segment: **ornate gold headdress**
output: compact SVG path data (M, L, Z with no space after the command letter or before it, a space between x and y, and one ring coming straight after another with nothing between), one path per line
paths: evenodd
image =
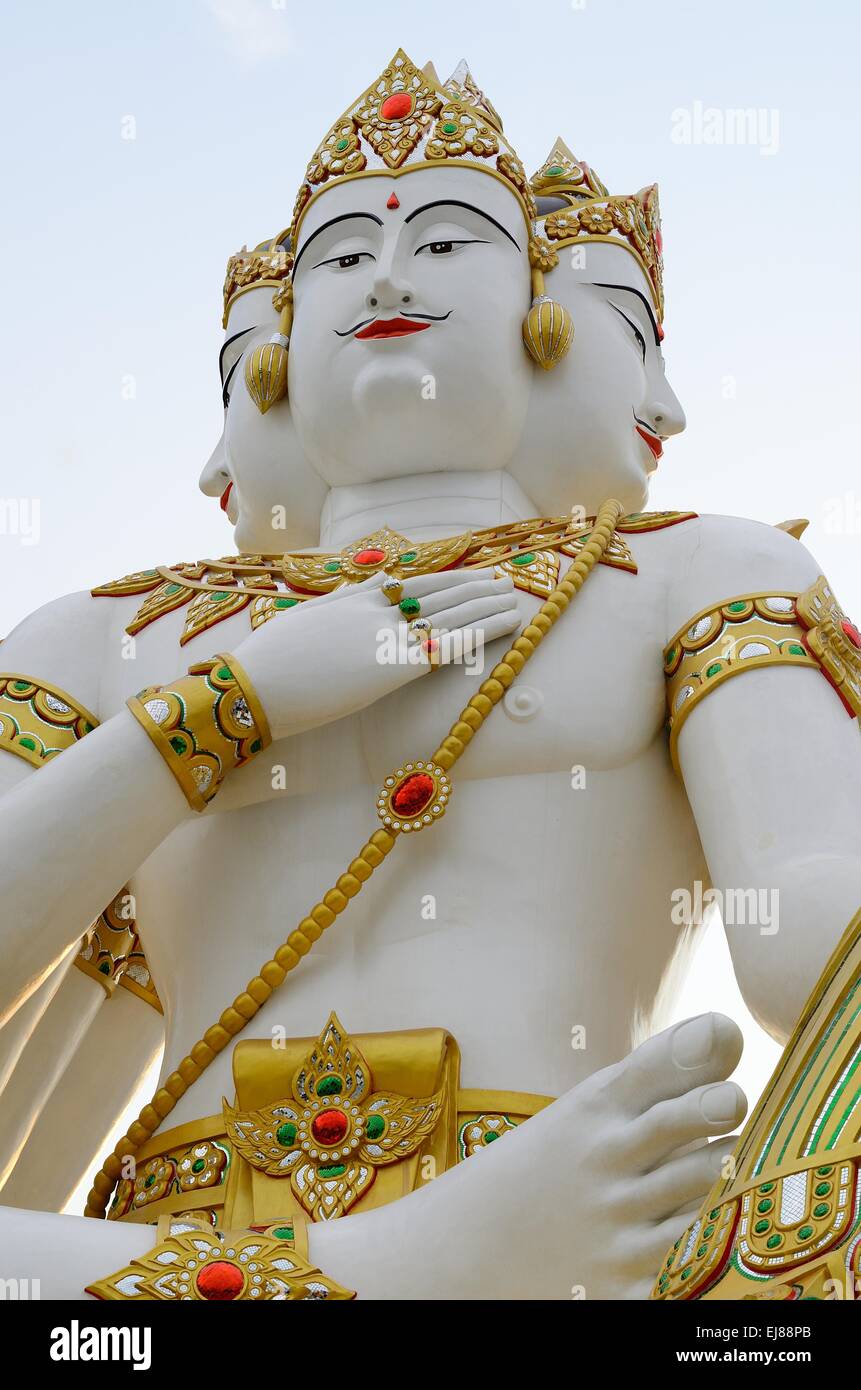
M233 301L248 289L271 285L277 290L272 302L282 312L278 333L249 356L244 370L247 388L263 414L287 393L287 358L292 321L292 265L300 227L309 206L333 184L360 177L397 176L410 171L443 165L473 167L503 181L517 197L526 220L533 303L523 323L523 343L536 364L549 370L567 354L575 331L569 312L545 293L544 274L558 264L558 248L577 241L600 240L621 244L638 258L652 287L659 321L663 313L660 230L656 187L630 197L612 197L596 174L558 139L541 169L530 180L504 132L500 117L463 61L443 84L430 63L420 70L400 49L382 73L330 128L309 162L294 205L291 226L270 241L231 257L224 289L225 325ZM536 199L554 198L553 208L540 211Z
M662 323L664 312L662 240L657 185L647 186L634 195L612 196L598 177L585 162L577 160L562 140L558 138L546 161L530 180L535 198L561 199L563 206L539 215L539 223L544 236L557 247L578 243L601 241L622 246L633 254L641 266L651 287L658 323Z

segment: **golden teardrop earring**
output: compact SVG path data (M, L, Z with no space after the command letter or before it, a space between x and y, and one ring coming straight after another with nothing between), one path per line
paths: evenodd
M569 351L574 335L573 319L567 309L545 293L544 272L558 265L558 254L541 238L531 237L528 248L531 268L532 303L522 327L523 343L531 358L543 369L549 371L559 363Z
M273 303L282 307L278 331L266 343L255 348L246 362L244 375L246 387L261 414L265 414L271 406L288 396L288 355L293 316L293 303L292 286L288 283L274 298Z

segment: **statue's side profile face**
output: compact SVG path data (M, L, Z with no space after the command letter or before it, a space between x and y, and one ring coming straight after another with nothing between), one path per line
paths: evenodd
M661 340L648 281L635 259L626 249L601 242L559 248L559 264L546 276L546 292L568 309L574 322L574 341L566 357L549 373L536 372L524 441L509 468L542 515L558 515L580 505L591 515L608 495L617 497L630 512L640 509L646 500L650 478L658 466L665 441L685 428L685 414L666 376Z
M521 343L521 325L530 301L526 221L516 196L499 180L468 168L444 168L415 171L394 179L385 175L344 180L317 198L308 208L299 228L294 273L294 318L289 357L289 399L297 434L307 458L328 484L339 485L442 470L487 470L505 467L523 431L533 371Z

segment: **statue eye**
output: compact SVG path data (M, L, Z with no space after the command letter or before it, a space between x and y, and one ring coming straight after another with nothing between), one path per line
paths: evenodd
M350 255L339 257L338 262L339 268L344 269L352 268L358 264L360 258L358 254L350 254Z
M451 241L438 241L429 244L429 248L432 255L437 255L452 253L454 243Z

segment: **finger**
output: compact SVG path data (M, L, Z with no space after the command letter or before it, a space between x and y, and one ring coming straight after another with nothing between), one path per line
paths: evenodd
M722 1174L725 1157L733 1151L737 1136L732 1135L713 1140L690 1152L680 1156L674 1155L663 1164L632 1184L629 1199L623 1204L633 1219L665 1220L681 1209L700 1204Z
M452 607L442 609L433 615L433 626L441 631L452 631L457 629L470 628L483 624L488 618L503 612L519 612L513 603L511 593L504 593L497 595L492 595ZM428 616L423 612L422 617Z
M451 586L431 592L421 599L421 616L429 617L477 599L511 596L514 590L513 580L504 578L499 580L474 581L464 585L453 592ZM403 597L417 597L405 589Z
M678 1098L660 1102L627 1126L622 1143L636 1159L641 1171L645 1172L667 1158L676 1148L700 1136L726 1134L743 1119L747 1108L746 1096L735 1082L724 1082L695 1089Z
M425 575L409 577L403 581L404 594L420 598L437 591L465 586L477 580L492 581L511 585L512 581L506 576L497 579L493 569L479 569L440 571ZM384 578L391 577L384 574Z
M677 1025L649 1039L638 1048L615 1070L612 1083L622 1102L635 1114L647 1111L658 1102L680 1095L698 1086L728 1077L737 1066L743 1047L743 1037L736 1024L726 1016L716 1013L708 1013Z

